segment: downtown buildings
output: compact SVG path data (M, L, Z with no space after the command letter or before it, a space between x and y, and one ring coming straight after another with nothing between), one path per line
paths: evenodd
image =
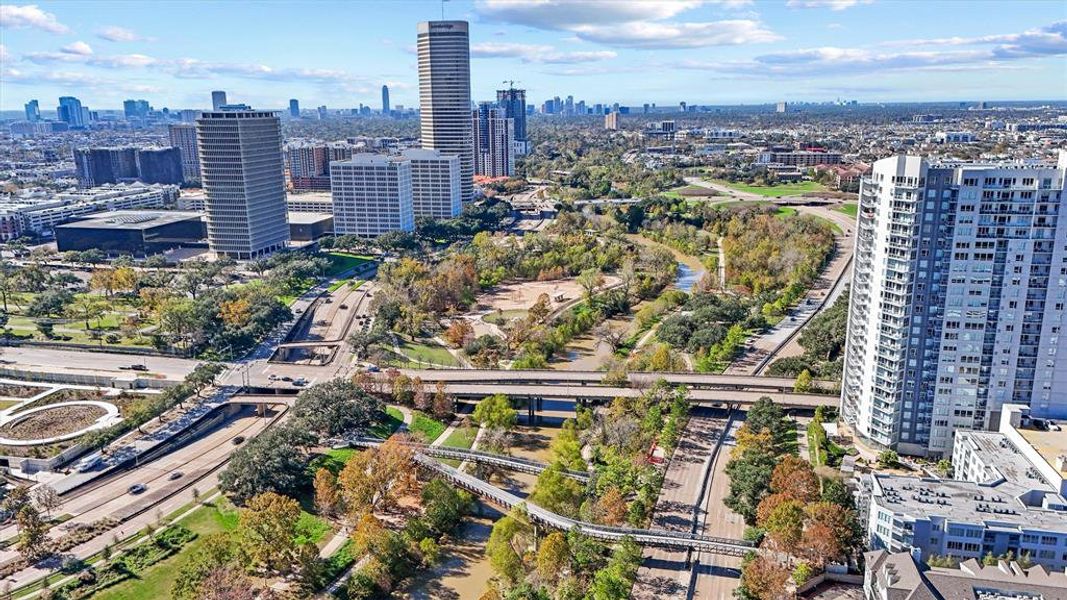
M479 176L492 177L511 177L514 173L515 142L514 127L514 120L507 118L505 109L495 107L491 102L482 102L472 114L472 125L474 145L474 173Z
M866 441L913 455L950 455L955 430L985 429L998 422L1003 404L1028 405L1034 417L1067 417L1067 354L1064 350L1064 312L1067 307L1067 204L1064 193L1067 153L1061 152L1058 165L1023 163L976 164L931 162L915 156L897 156L877 161L861 187L842 390L842 416Z
M421 140L423 148L438 150L446 154L457 154L460 159L461 185L461 199L467 203L473 198L474 153L472 132L470 86L470 61L468 23L464 21L431 21L418 24L417 47L419 80Z
M527 111L525 95L525 90L511 88L497 91L497 106L504 111L504 117L513 121L514 155L526 155L530 150L527 132Z
M202 112L196 123L197 140L202 183L205 192L209 247L214 253L238 259L253 259L285 247L289 241L280 120L275 113L244 108Z

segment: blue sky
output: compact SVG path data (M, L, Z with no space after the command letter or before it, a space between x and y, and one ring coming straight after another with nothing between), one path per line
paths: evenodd
M489 100L503 80L515 80L533 102L569 94L588 102L725 104L846 98L867 101L1066 99L1067 95L1067 3L1061 1L793 0L451 0L443 5L446 18L471 21L472 97ZM414 50L416 22L441 18L442 2L421 0L265 2L147 1L108 2L87 0L22 4L5 1L0 10L0 109L20 109L27 99L40 98L42 108L53 109L60 95L74 95L93 108L119 108L124 98L147 98L155 107L196 108L208 105L210 89L227 89L230 101L266 108L282 108L292 96L304 106L354 107L362 102L378 108L382 83L390 85L393 104L414 105L418 93Z

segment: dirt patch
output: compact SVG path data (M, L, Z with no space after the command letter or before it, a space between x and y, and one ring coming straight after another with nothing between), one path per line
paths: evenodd
M104 400L105 392L98 390L93 390L66 388L49 394L32 402L26 404L20 407L11 414L20 414L29 410L63 402L97 400Z
M106 410L97 406L87 405L65 406L41 411L31 415L15 423L8 423L0 428L0 436L17 440L29 440L46 438L63 435L77 431L89 426L101 417L107 414Z
M526 310L537 301L538 297L543 293L547 294L551 300L550 308L554 309L563 303L581 297L584 293L581 287L574 278L549 281L536 281L508 283L497 286L493 291L478 296L478 304L480 309L498 310L503 311ZM617 277L605 275L605 286L609 286L620 282Z

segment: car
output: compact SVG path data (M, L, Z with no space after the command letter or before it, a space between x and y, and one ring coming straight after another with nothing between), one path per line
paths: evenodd
M130 366L130 369L136 371L147 371L148 369L147 365L141 364L134 364Z
M100 455L95 455L81 460L76 466L76 470L82 473L90 471L94 469L104 461Z
M376 365L371 364L367 367L367 371L370 372L379 372L380 368Z
M135 495L141 494L147 490L147 486L141 483L137 483L132 485L128 487L128 493Z
M288 376L284 376L279 379L284 382L290 382L293 380L292 377Z
M342 304L338 307L342 310L346 310L348 309L348 305L346 304Z
M237 436L232 439L232 444L234 445L238 445L242 444L245 440L246 438L243 436Z
M298 377L292 381L292 385L299 387L306 385L307 381L304 377Z
M329 304L333 302L333 301L331 298L327 297L326 299L325 297L324 303Z
M328 325L328 322L324 319L320 319L315 322L316 327L317 326L324 326Z
M273 381L277 380L278 378L278 376L276 374L272 373L268 375L268 380Z
M169 480L175 480L179 479L183 477L184 473L180 471L173 471L168 477Z

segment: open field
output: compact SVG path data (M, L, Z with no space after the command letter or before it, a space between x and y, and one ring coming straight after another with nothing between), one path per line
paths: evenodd
M855 218L858 214L858 204L854 202L847 202L832 209L845 214Z
M382 362L387 365L402 368L419 368L431 364L449 367L456 367L460 366L456 358L444 347L432 340L426 339L410 340L398 335L398 347L400 351L400 355L387 345L383 346L387 358Z
M741 183L733 183L723 180L716 180L715 182L742 192L750 193L768 197L774 197L796 195L807 193L824 191L826 188L820 184L812 181L806 181L794 183L788 183L771 186L760 186Z
M574 278L549 281L532 281L503 284L495 288L490 292L480 295L477 300L478 307L484 309L506 311L526 310L537 301L538 297L543 293L548 295L551 301L550 308L555 308L563 302L579 298L583 295L583 290ZM610 275L605 277L605 285L612 285L618 282L618 278Z
M374 260L371 256L358 255L342 252L330 252L323 255L332 263L326 273L327 276L332 277L339 275L349 270Z
M670 190L661 194L672 198L691 197L710 197L720 195L718 192L706 187L695 185L688 185Z

